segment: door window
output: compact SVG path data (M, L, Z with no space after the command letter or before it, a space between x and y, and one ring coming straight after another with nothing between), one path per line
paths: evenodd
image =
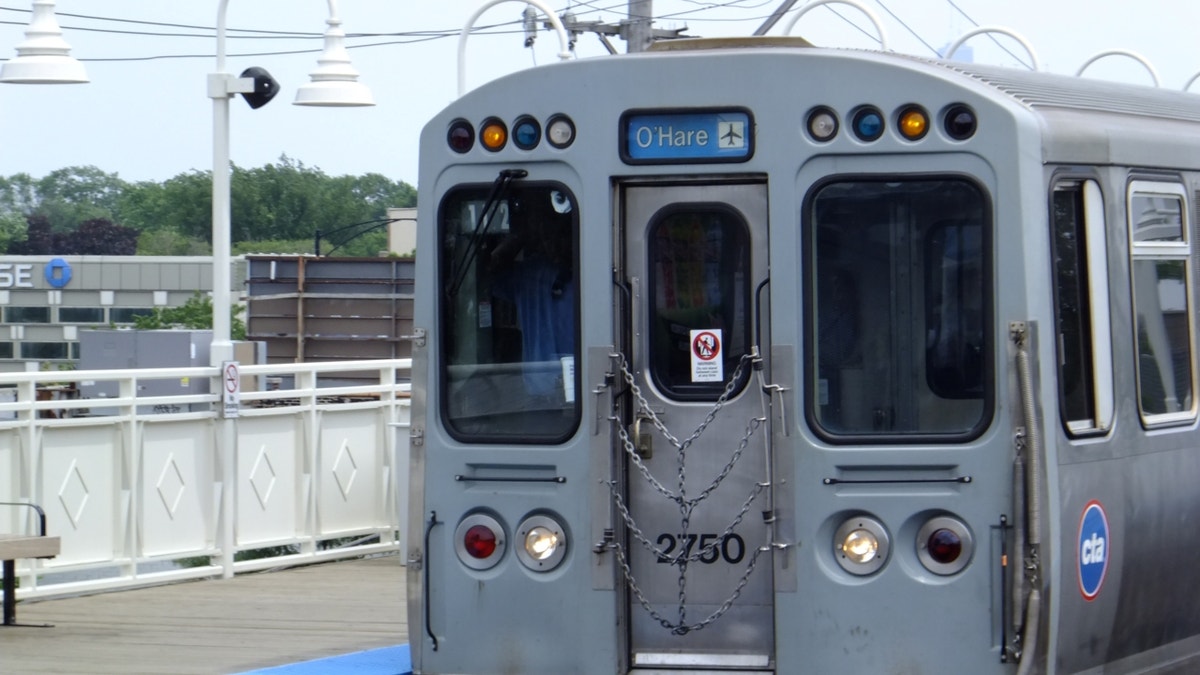
M722 393L749 348L750 302L749 278L750 256L747 225L736 211L723 204L690 204L665 207L654 216L648 227L647 246L650 263L649 295L652 299L649 333L650 371L653 382L666 396L679 400L715 400Z

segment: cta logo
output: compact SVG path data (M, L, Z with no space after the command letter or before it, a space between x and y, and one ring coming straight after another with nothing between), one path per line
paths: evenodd
M1102 504L1097 500L1092 500L1085 506L1080 521L1077 549L1078 557L1078 571L1080 592L1086 600L1091 601L1098 596L1106 573L1109 560L1109 542L1110 534L1106 515Z

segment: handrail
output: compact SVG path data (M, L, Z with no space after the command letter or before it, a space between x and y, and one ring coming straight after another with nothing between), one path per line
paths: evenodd
M988 33L998 33L1006 35L1014 39L1026 50L1032 61L1031 70L1036 71L1040 70L1040 65L1036 54L1031 45L1021 36L1010 29L999 26L982 26L966 32L952 43L945 51L943 58L951 60L956 51L969 39L977 35Z
M0 502L0 505L7 506L22 506L32 508L37 512L39 520L39 536L46 536L47 527L46 520L46 515L44 509L37 504L29 502Z
M881 50L886 51L888 50L886 33L879 18L870 8L855 0L814 0L800 9L794 16L790 18L783 31L784 35L789 35L800 18L810 10L823 5L834 4L843 4L851 6L862 12L873 24L878 34Z
M402 521L409 479L406 447L410 425L410 358L312 363L244 364L238 417L232 419L233 440L220 438L219 415L224 405L216 367L18 372L0 374L0 446L14 450L0 454L0 486L0 508L32 508L39 513L1 511L0 521L21 527L20 533L48 532L37 503L58 523L63 550L52 562L17 564L21 598L48 597L205 577L228 576L267 567L408 550ZM293 552L273 558L240 560L233 555L265 546L286 546ZM323 545L344 537L375 537L379 542L328 550ZM65 384L73 397L44 401L46 387ZM206 557L210 562L199 567L176 566L169 561ZM197 380L205 380L213 391L203 392ZM218 443L235 452L218 453ZM283 380L272 387L266 377Z
M1138 53L1130 50L1120 49L1104 50L1096 54L1091 57L1084 62L1075 73L1076 76L1081 76L1088 66L1104 57L1111 56L1126 56L1133 59L1143 65L1149 73L1155 87L1160 86L1160 81L1157 73L1154 67L1145 57Z

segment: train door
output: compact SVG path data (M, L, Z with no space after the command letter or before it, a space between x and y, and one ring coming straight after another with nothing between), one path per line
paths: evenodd
M764 412L758 354L769 353L755 336L767 334L766 317L756 315L756 289L767 277L767 200L765 183L625 184L620 190L618 282L625 287L615 324L620 327L618 364L623 410L613 436L625 473L612 494L625 537L618 548L628 601L630 662L633 669L770 669L774 655L773 568L762 511L768 500L768 434L763 425Z

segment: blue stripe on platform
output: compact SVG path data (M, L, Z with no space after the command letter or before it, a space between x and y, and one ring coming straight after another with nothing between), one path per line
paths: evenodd
M410 675L412 670L409 644L376 649L343 655L246 672L239 675Z

